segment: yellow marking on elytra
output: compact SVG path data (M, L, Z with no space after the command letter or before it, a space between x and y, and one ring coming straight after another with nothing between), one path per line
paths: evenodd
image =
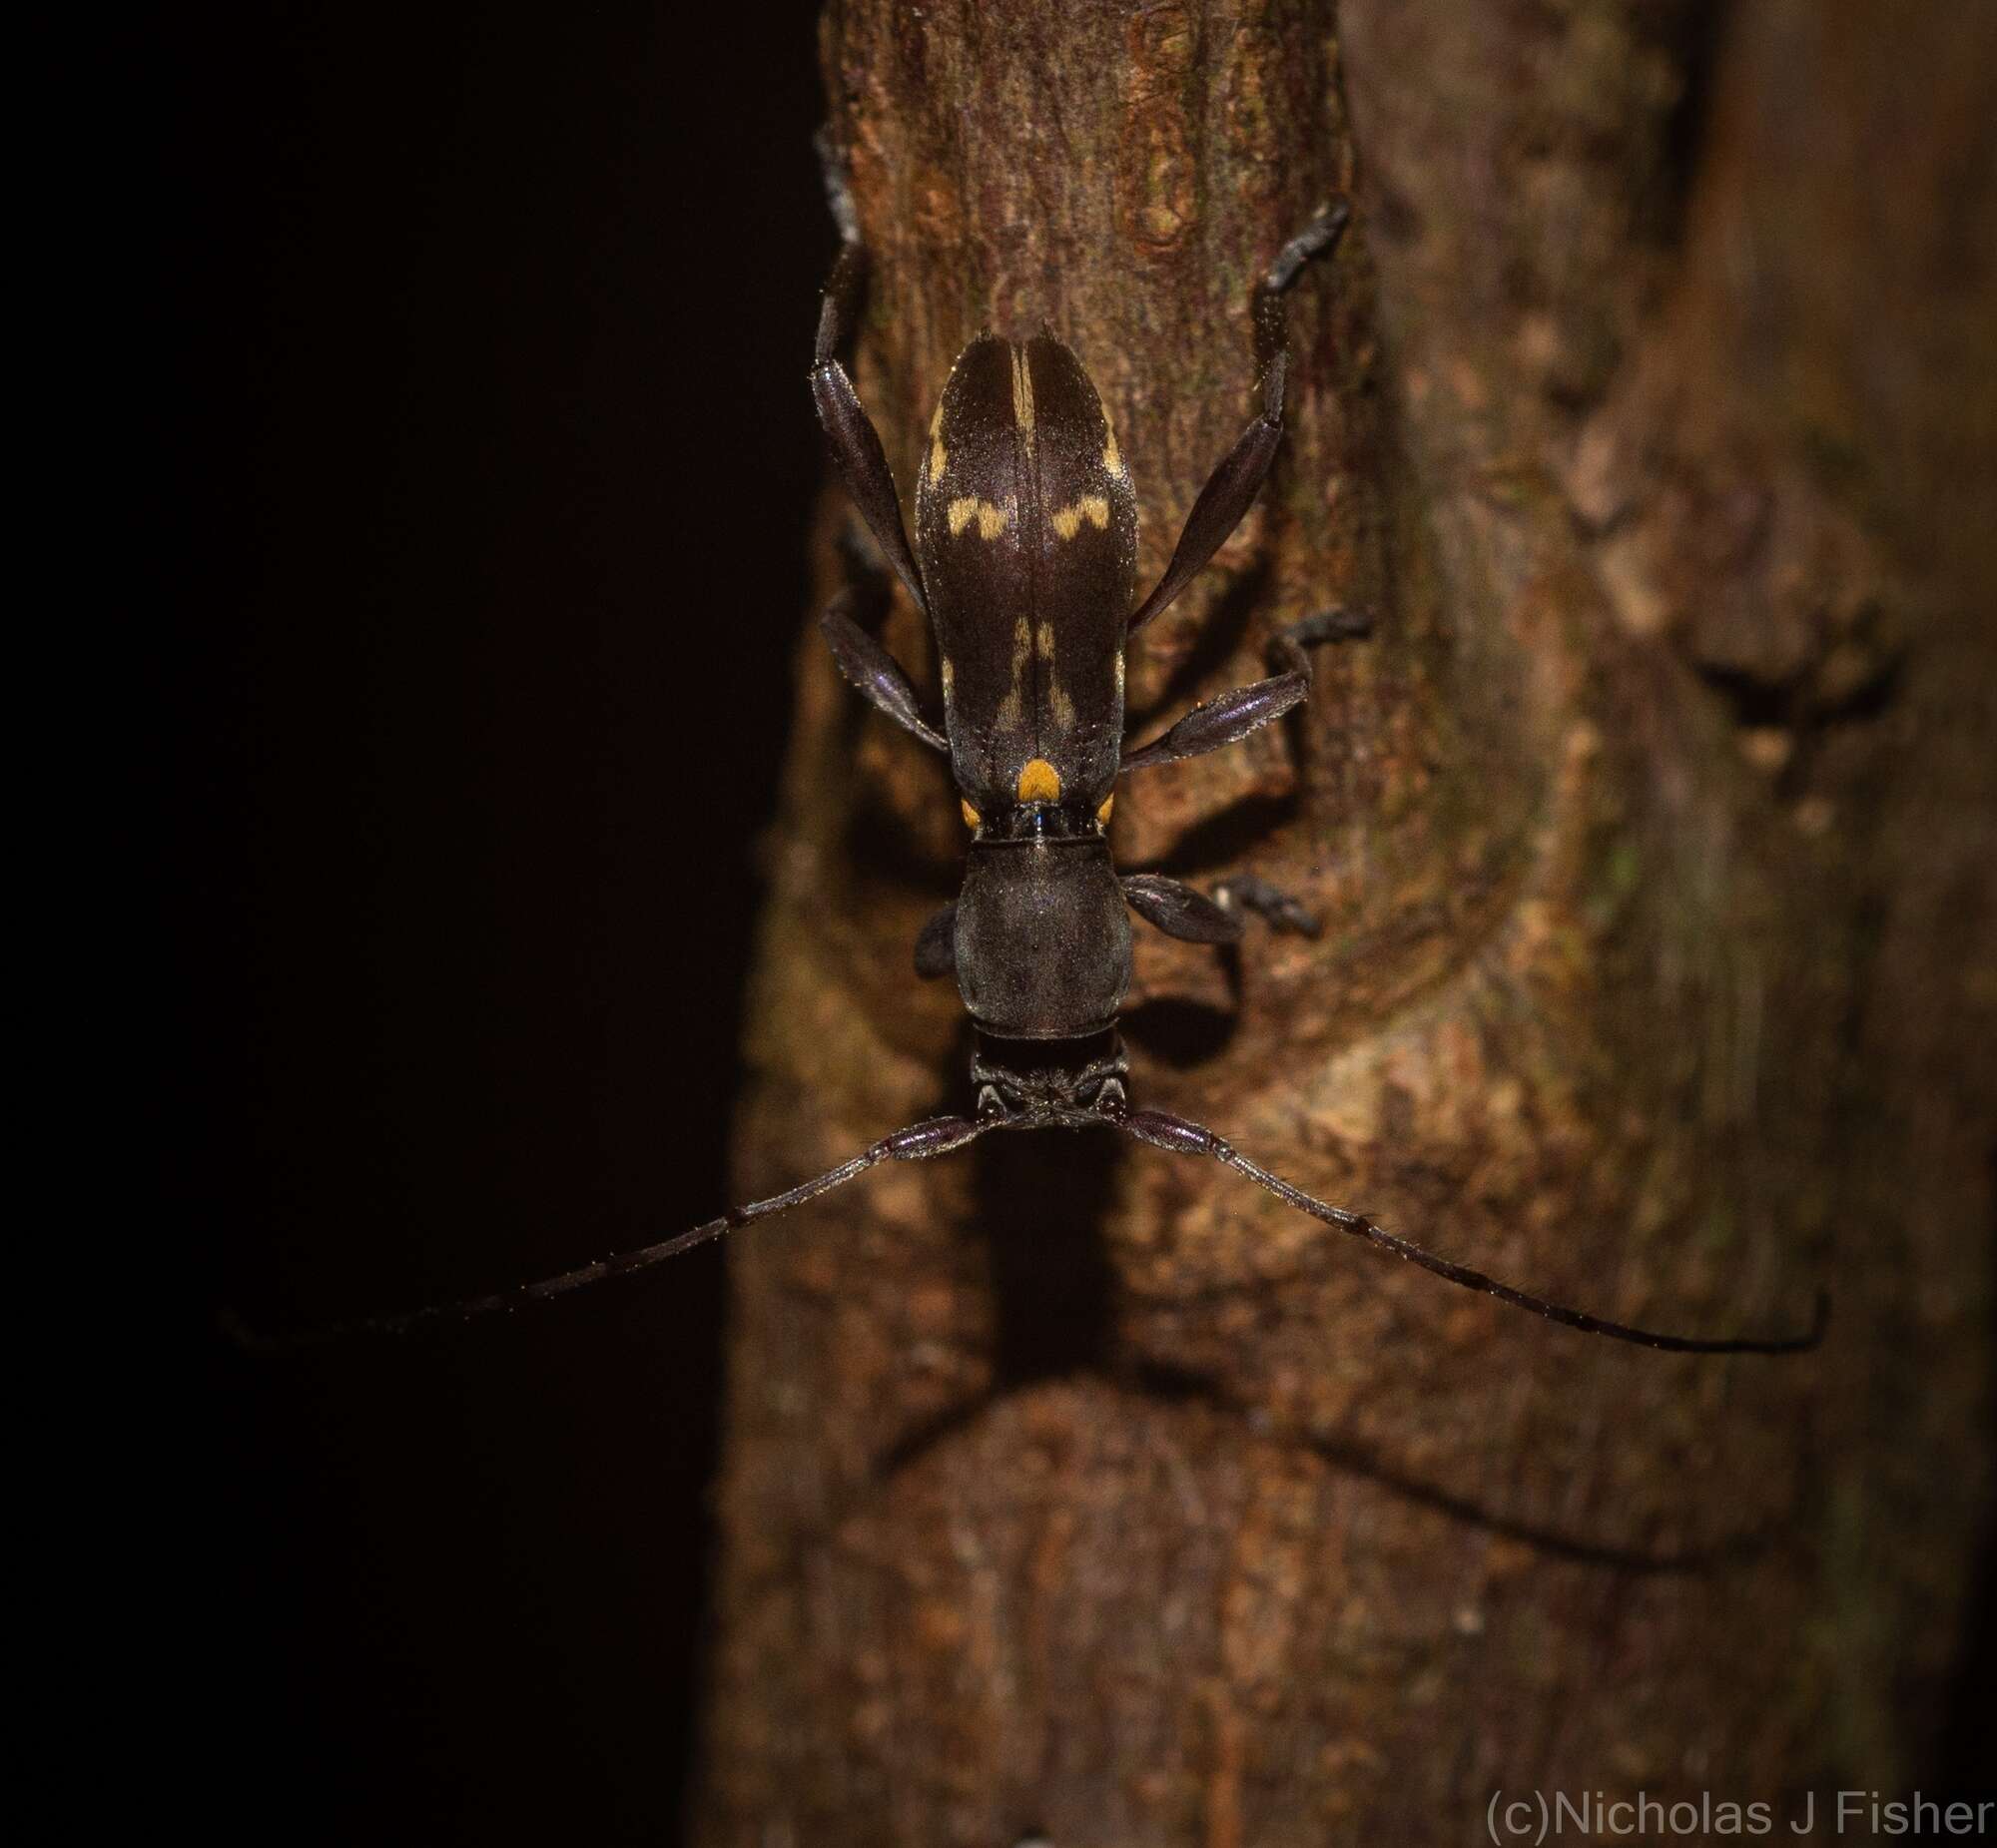
M946 701L950 700L954 691L954 665L948 657L944 657L941 662L941 677L943 690Z
M1036 628L1022 615L1015 620L1013 674L1013 691L1007 696L1006 709L1000 715L1000 724L1015 724L1024 706L1018 695L1025 682L1027 666L1036 654L1045 667L1044 693L1054 725L1063 730L1072 730L1076 717L1072 699L1054 674L1056 637L1052 625L1042 620Z
M1103 470L1112 477L1119 477L1124 473L1123 463L1113 431L1105 428L1105 443L1101 459Z
M1029 368L1024 349L1014 346L1010 353L1012 372L1012 401L1015 424L1022 444L1029 456L1032 451L1035 433L1034 420L1034 405Z
M945 411L945 403L940 399L933 414L929 430L932 445L929 456L927 473L929 481L934 484L940 480L948 465L948 456L941 434Z
M1114 660L1114 683L1118 699L1122 699L1125 683L1125 661L1120 649Z
M988 541L995 540L1004 532L1012 516L1011 506L1001 507L975 496L962 496L952 500L947 507L947 520L950 533L955 537L976 520L979 536Z
M1095 817L1099 826L1106 827L1110 820L1115 798L1113 791L1097 808Z
M961 799L961 815L967 827L975 831L982 826L982 815L968 800Z
M1109 518L1109 510L1106 498L1100 495L1087 495L1079 498L1069 506L1056 510L1051 517L1051 522L1058 537L1063 540L1073 539L1085 520L1099 529L1106 529Z
M1036 627L1036 652L1047 671L1044 677L1044 690L1050 714L1055 726L1064 731L1072 731L1076 722L1076 713L1072 698L1055 673L1055 631L1049 622L1042 621Z
M1055 768L1044 759L1035 757L1027 761L1020 771L1016 786L1016 798L1023 803L1058 801L1061 791L1061 780Z
M1001 733L1015 728L1022 718L1024 709L1024 690L1028 680L1027 669L1031 659L1033 646L1032 627L1027 617L1021 615L1015 618L1010 683L993 720L995 728Z

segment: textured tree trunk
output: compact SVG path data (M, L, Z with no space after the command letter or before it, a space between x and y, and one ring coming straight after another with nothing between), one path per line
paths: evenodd
M1196 1116L1301 1183L1523 1285L1621 1318L1709 1333L1799 1323L1820 1283L1839 1300L1828 1345L1802 1360L1674 1358L1580 1338L1362 1251L1220 1170L1093 1132L994 1138L950 1162L898 1166L737 1242L718 1635L700 1822L708 1843L1236 1844L1468 1841L1494 1788L1786 1802L1808 1785L1897 1789L1928 1765L1984 1506L1996 968L1993 947L1997 366L1988 7L1607 0L1508 6L842 0L824 28L832 117L876 263L856 372L904 487L953 354L978 329L1061 331L1097 379L1144 507L1140 578L1154 579L1201 478L1254 408L1247 289L1256 270L1326 194L1353 192L1355 234L1298 288L1292 424L1258 512L1132 658L1133 730L1254 675L1276 627L1336 599L1377 612L1375 638L1320 651L1313 703L1288 729L1125 786L1112 834L1120 862L1202 881L1241 867L1301 889L1325 921L1315 941L1252 929L1238 959L1139 932L1132 1096ZM772 1191L912 1118L969 1102L955 992L913 981L909 945L956 876L963 831L940 762L861 707L808 637L752 1033L759 1083L740 1140L744 1191ZM921 681L934 655L906 599L886 635ZM843 505L824 517L827 594Z

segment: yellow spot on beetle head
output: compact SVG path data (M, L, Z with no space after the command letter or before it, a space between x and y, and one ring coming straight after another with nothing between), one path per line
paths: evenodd
M1110 820L1115 798L1113 791L1098 807L1096 811L1096 820L1099 826L1106 827Z
M1109 510L1106 498L1100 495L1087 495L1079 498L1069 506L1056 510L1051 517L1051 522L1058 537L1063 540L1073 539L1085 520L1099 529L1106 529L1109 518Z
M1061 791L1061 780L1057 771L1048 761L1037 757L1027 761L1019 773L1016 788L1017 799L1023 803L1058 801Z
M975 831L982 825L982 815L968 800L961 799L961 814L967 827Z

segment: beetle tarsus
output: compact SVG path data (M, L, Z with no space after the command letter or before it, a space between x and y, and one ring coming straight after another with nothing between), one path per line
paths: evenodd
M829 124L820 127L814 134L813 145L818 156L829 209L844 244L857 245L860 241L858 220L844 163L836 147Z
M1263 295L1282 295L1292 287L1307 263L1329 253L1342 237L1350 221L1351 209L1349 200L1340 197L1321 203L1309 224L1282 247L1266 272L1260 287Z
M1350 202L1341 197L1322 204L1308 225L1285 243L1260 281L1255 293L1254 313L1257 361L1265 376L1265 401L1279 418L1287 367L1287 325L1282 301L1311 262L1334 254L1351 219ZM1273 392L1267 382L1273 373Z
M1321 932L1321 920L1299 899L1287 891L1253 874L1241 873L1219 883L1213 888L1212 899L1223 912L1248 911L1262 918L1272 928L1314 938Z
M1339 604L1308 615L1272 636L1266 654L1271 668L1312 678L1312 667L1307 650L1332 642L1370 638L1375 626L1371 611L1349 609Z

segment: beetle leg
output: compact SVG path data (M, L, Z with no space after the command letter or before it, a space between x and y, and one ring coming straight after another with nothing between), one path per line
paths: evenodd
M899 498L882 441L837 353L851 329L867 266L867 255L843 172L826 136L819 143L829 201L841 234L841 249L825 288L810 383L837 472L892 567L922 610L928 610L919 570L907 533Z
M1124 876L1120 882L1127 902L1138 915L1168 936L1197 943L1231 943L1239 940L1243 928L1240 918L1187 885L1160 875L1142 874Z
M1321 927L1319 920L1296 897L1252 874L1241 874L1215 885L1210 898L1181 883L1159 875L1131 875L1122 880L1126 899L1133 910L1165 934L1188 942L1229 943L1240 940L1243 928L1241 912L1254 912L1275 928L1314 937Z
M1194 708L1157 739L1121 758L1118 775L1177 761L1225 747L1278 718L1305 699L1311 686L1308 670L1286 673L1233 690Z
M1278 410L1258 416L1211 475L1193 506L1163 577L1129 620L1125 635L1132 635L1171 604L1235 529L1252 503L1273 458L1281 433L1281 414Z
M1209 477L1190 511L1164 575L1127 622L1126 634L1133 634L1171 604L1244 518L1267 473L1281 437L1288 358L1287 335L1283 299L1308 261L1334 250L1350 217L1349 203L1341 200L1323 209L1306 229L1287 244L1257 286L1254 308L1257 358L1261 365L1264 408Z
M919 931L914 950L914 964L917 975L926 980L955 974L955 931L957 904L954 900L930 919Z
M1335 607L1305 618L1275 636L1269 647L1270 663L1285 670L1272 677L1234 690L1192 710L1155 741L1123 756L1118 774L1180 760L1225 747L1285 714L1308 696L1312 677L1307 648L1330 640L1360 638L1371 633L1371 616Z
M1307 696L1312 680L1307 648L1329 641L1364 637L1372 632L1370 614L1335 607L1315 613L1280 632L1269 645L1269 662L1287 671L1234 691L1190 712L1157 740L1122 759L1118 773L1175 761L1227 745L1287 712ZM1149 883L1141 899L1127 879L1124 884L1133 909L1166 933L1196 941L1232 941L1241 933L1236 908L1255 912L1274 927L1314 937L1321 926L1318 919L1295 897L1256 876L1244 874L1215 886L1212 906L1189 889L1151 876L1132 876ZM1222 935L1203 919L1193 926L1183 900L1189 899L1233 923L1232 930ZM1150 887L1170 887L1176 897L1165 899L1154 894Z
M880 641L866 632L850 615L851 593L842 593L823 613L819 623L842 674L872 705L936 750L948 752L947 739L922 716L917 696L906 674Z

